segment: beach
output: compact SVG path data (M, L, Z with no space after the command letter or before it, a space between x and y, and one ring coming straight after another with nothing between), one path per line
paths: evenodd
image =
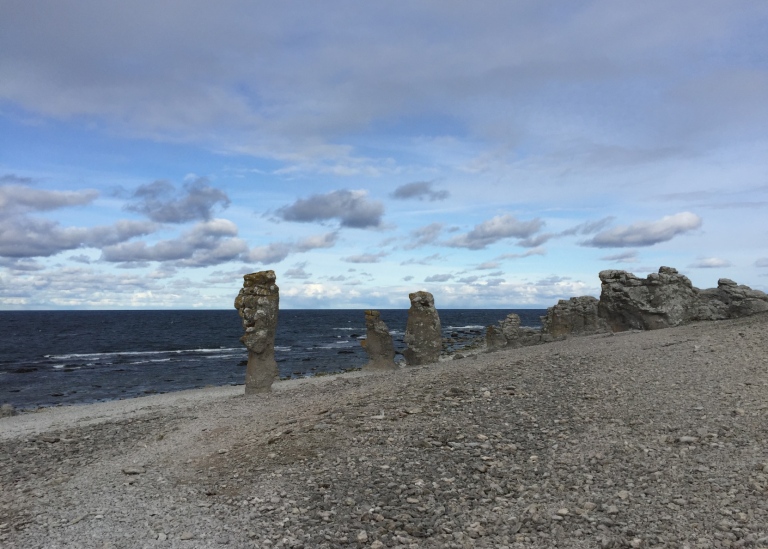
M274 383L273 393L244 397L242 386L215 387L88 405L51 408L0 419L0 546L15 548L243 547L330 548L673 547L677 548L768 547L768 315L701 323L661 330L574 337L537 346L510 349L381 374L350 373Z

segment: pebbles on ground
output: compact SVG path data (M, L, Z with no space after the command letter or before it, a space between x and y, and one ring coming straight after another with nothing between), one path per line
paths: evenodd
M704 323L664 330L583 337L382 374L337 377L253 397L224 396L211 400L161 400L126 417L107 416L101 421L76 421L42 433L31 427L2 437L0 457L0 547L204 547L359 548L668 547L698 549L725 547L768 547L768 347L765 342L768 315L732 321ZM0 419L0 434L23 420L24 415Z

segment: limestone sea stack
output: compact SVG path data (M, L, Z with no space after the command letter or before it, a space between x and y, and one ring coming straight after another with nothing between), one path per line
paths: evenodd
M241 317L245 333L239 340L248 348L248 359L245 384L245 394L270 392L273 381L278 377L278 370L274 355L275 337L279 307L279 287L275 284L276 278L274 271L268 270L245 275L243 286L233 304Z
M387 326L381 318L379 311L373 310L365 310L365 319L367 332L366 339L362 342L370 360L362 369L366 371L380 371L397 370L398 368L394 361L395 351L392 337Z
M434 296L430 293L423 290L409 294L411 305L409 310L404 340L407 347L403 352L407 365L412 366L423 365L438 362L442 348L442 339L440 318L434 305Z

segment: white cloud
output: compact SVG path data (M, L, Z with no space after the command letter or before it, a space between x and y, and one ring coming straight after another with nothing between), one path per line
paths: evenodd
M731 266L731 263L727 260L715 257L700 257L695 262L690 264L688 268L726 268Z
M300 199L288 206L280 208L276 213L285 221L308 222L326 221L332 219L339 219L341 227L360 228L380 227L384 210L383 206L380 202L367 200L367 191L361 190L338 190L322 195L313 195L305 199Z
M445 200L451 195L447 190L436 190L432 189L433 183L428 181L419 181L410 183L397 187L391 196L396 199L402 200L413 199L434 201Z
M445 244L451 247L459 247L474 250L482 249L505 238L514 237L524 239L530 237L541 229L544 225L543 219L535 219L523 222L509 214L504 214L492 218L474 227L471 231L448 240Z
M343 261L351 263L378 263L380 259L389 255L385 252L381 252L374 254L362 254L349 256L342 258Z
M428 276L424 279L424 282L445 282L452 279L454 275L448 274L436 274Z
M606 256L601 257L600 259L605 261L609 261L629 263L634 263L638 261L638 256L636 250L632 250L616 254L610 254Z
M140 213L146 215L150 220L166 223L181 223L199 220L209 220L212 215L212 210L217 204L226 208L230 203L228 196L222 191L211 186L206 178L196 178L183 184L183 192L179 194L171 183L166 181L156 181L152 183L139 186L133 194L133 201L125 206L126 210Z
M624 227L619 227L599 233L591 239L583 242L581 245L601 248L618 247L645 247L668 241L679 235L685 234L701 227L703 221L698 215L688 212L684 212L664 217L658 221L640 222Z

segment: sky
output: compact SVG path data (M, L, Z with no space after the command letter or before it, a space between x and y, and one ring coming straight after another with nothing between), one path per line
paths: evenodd
M675 267L700 288L715 287L720 277L768 291L768 3L763 0L577 0L397 1L204 1L0 0L0 309L230 309L247 272L275 270L282 308L408 308L410 291L432 291L437 308L544 308L575 295L600 295L599 271L619 268L643 277L663 266Z

